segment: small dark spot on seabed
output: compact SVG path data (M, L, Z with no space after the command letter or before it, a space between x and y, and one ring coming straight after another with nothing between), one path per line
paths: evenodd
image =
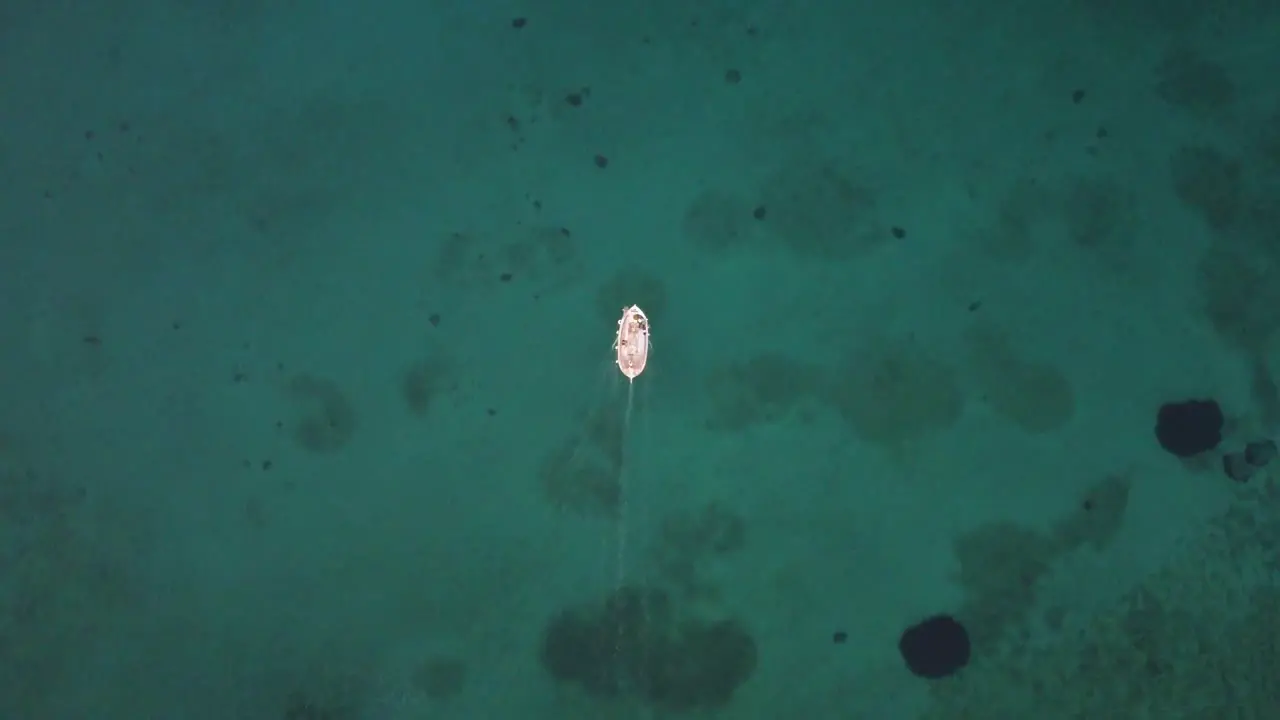
M1076 89L1072 94L1072 100L1073 104L1079 104L1084 99L1085 95L1085 91L1081 89Z
M502 273L499 278L501 282L506 283L511 281L513 277L512 273Z
M510 23L512 28L519 29L524 28L527 24L527 18L523 17L515 17Z
M902 239L906 237L906 231L901 227L896 226L891 228L891 232L894 238L898 239Z
M726 83L734 85L739 84L742 78L740 70L735 69L730 69L725 72L724 78Z
M437 313L432 313L428 318L429 323L434 327L438 327L441 320L441 316Z
M597 168L604 169L608 167L609 163L609 159L605 156L601 154L596 154L594 157L594 163Z
M757 206L753 211L752 215L754 219L759 220L764 220L767 214L767 209L763 206Z

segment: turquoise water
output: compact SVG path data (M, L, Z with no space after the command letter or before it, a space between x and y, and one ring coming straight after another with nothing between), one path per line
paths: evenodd
M1270 717L1280 660L1273 648L1280 491L1266 466L1239 482L1223 473L1234 453L1277 432L1280 233L1280 5L1254 0L1224 9L1136 0L976 5L935 0L847 8L807 2L432 3L125 3L14 2L0 13L0 719L754 719L881 720ZM915 677L898 649L905 629L939 613L955 617L973 644L968 665L942 679ZM1215 399L1226 423L1178 429L1207 442L1184 459L1163 450L1154 431L1160 406L1192 399ZM622 309L637 303L651 320L646 370L629 387L612 350Z

